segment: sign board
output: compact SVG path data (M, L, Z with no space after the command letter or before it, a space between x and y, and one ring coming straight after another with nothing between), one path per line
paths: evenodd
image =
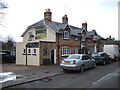
M99 41L101 39L97 36L95 36L91 39L93 39L93 41Z
M42 27L41 28L37 28L35 31L35 39L42 39L46 38L46 28Z

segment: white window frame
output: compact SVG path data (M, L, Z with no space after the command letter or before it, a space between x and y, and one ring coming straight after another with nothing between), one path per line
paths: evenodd
M78 37L75 37L75 41L78 41Z
M67 56L71 54L71 48L67 46L63 46L62 49L62 53L61 51L62 55L63 56Z
M34 48L33 51L33 55L36 55L37 54L37 49ZM36 52L34 51L35 49L36 51Z
M69 32L68 31L64 31L63 34L63 39L69 39Z
M26 49L23 49L23 54L26 54Z
M75 54L78 54L78 48L75 48Z
M30 47L27 51L27 54L31 54L31 50ZM30 53L29 51L30 49Z

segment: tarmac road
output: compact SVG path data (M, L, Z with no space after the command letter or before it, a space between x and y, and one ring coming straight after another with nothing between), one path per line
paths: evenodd
M88 88L102 88L100 87L105 88L109 88L107 87L112 88L120 88L119 84L120 76L120 67L119 69L112 73L107 74L107 75L102 78L98 80L94 83L93 84L91 87Z
M82 73L78 72L72 71L68 73L64 73L56 76L44 78L44 79L39 80L27 83L15 86L9 87L10 88L118 88L118 76L120 76L117 72L119 71L118 68L120 67L118 63L119 62L111 62L113 63L104 66L100 65L98 66L94 69L89 69Z

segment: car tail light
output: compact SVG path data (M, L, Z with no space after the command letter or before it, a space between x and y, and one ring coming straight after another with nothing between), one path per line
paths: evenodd
M76 64L76 63L75 59L72 64Z

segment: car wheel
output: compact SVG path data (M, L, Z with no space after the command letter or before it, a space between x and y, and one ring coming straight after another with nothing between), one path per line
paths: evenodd
M63 69L64 73L65 72L69 71L67 69Z
M84 72L84 67L85 66L81 65L80 70L80 72Z
M111 64L111 60L110 59L109 64Z
M105 61L102 62L104 66L106 63Z
M97 67L96 66L96 63L93 63L93 68Z

